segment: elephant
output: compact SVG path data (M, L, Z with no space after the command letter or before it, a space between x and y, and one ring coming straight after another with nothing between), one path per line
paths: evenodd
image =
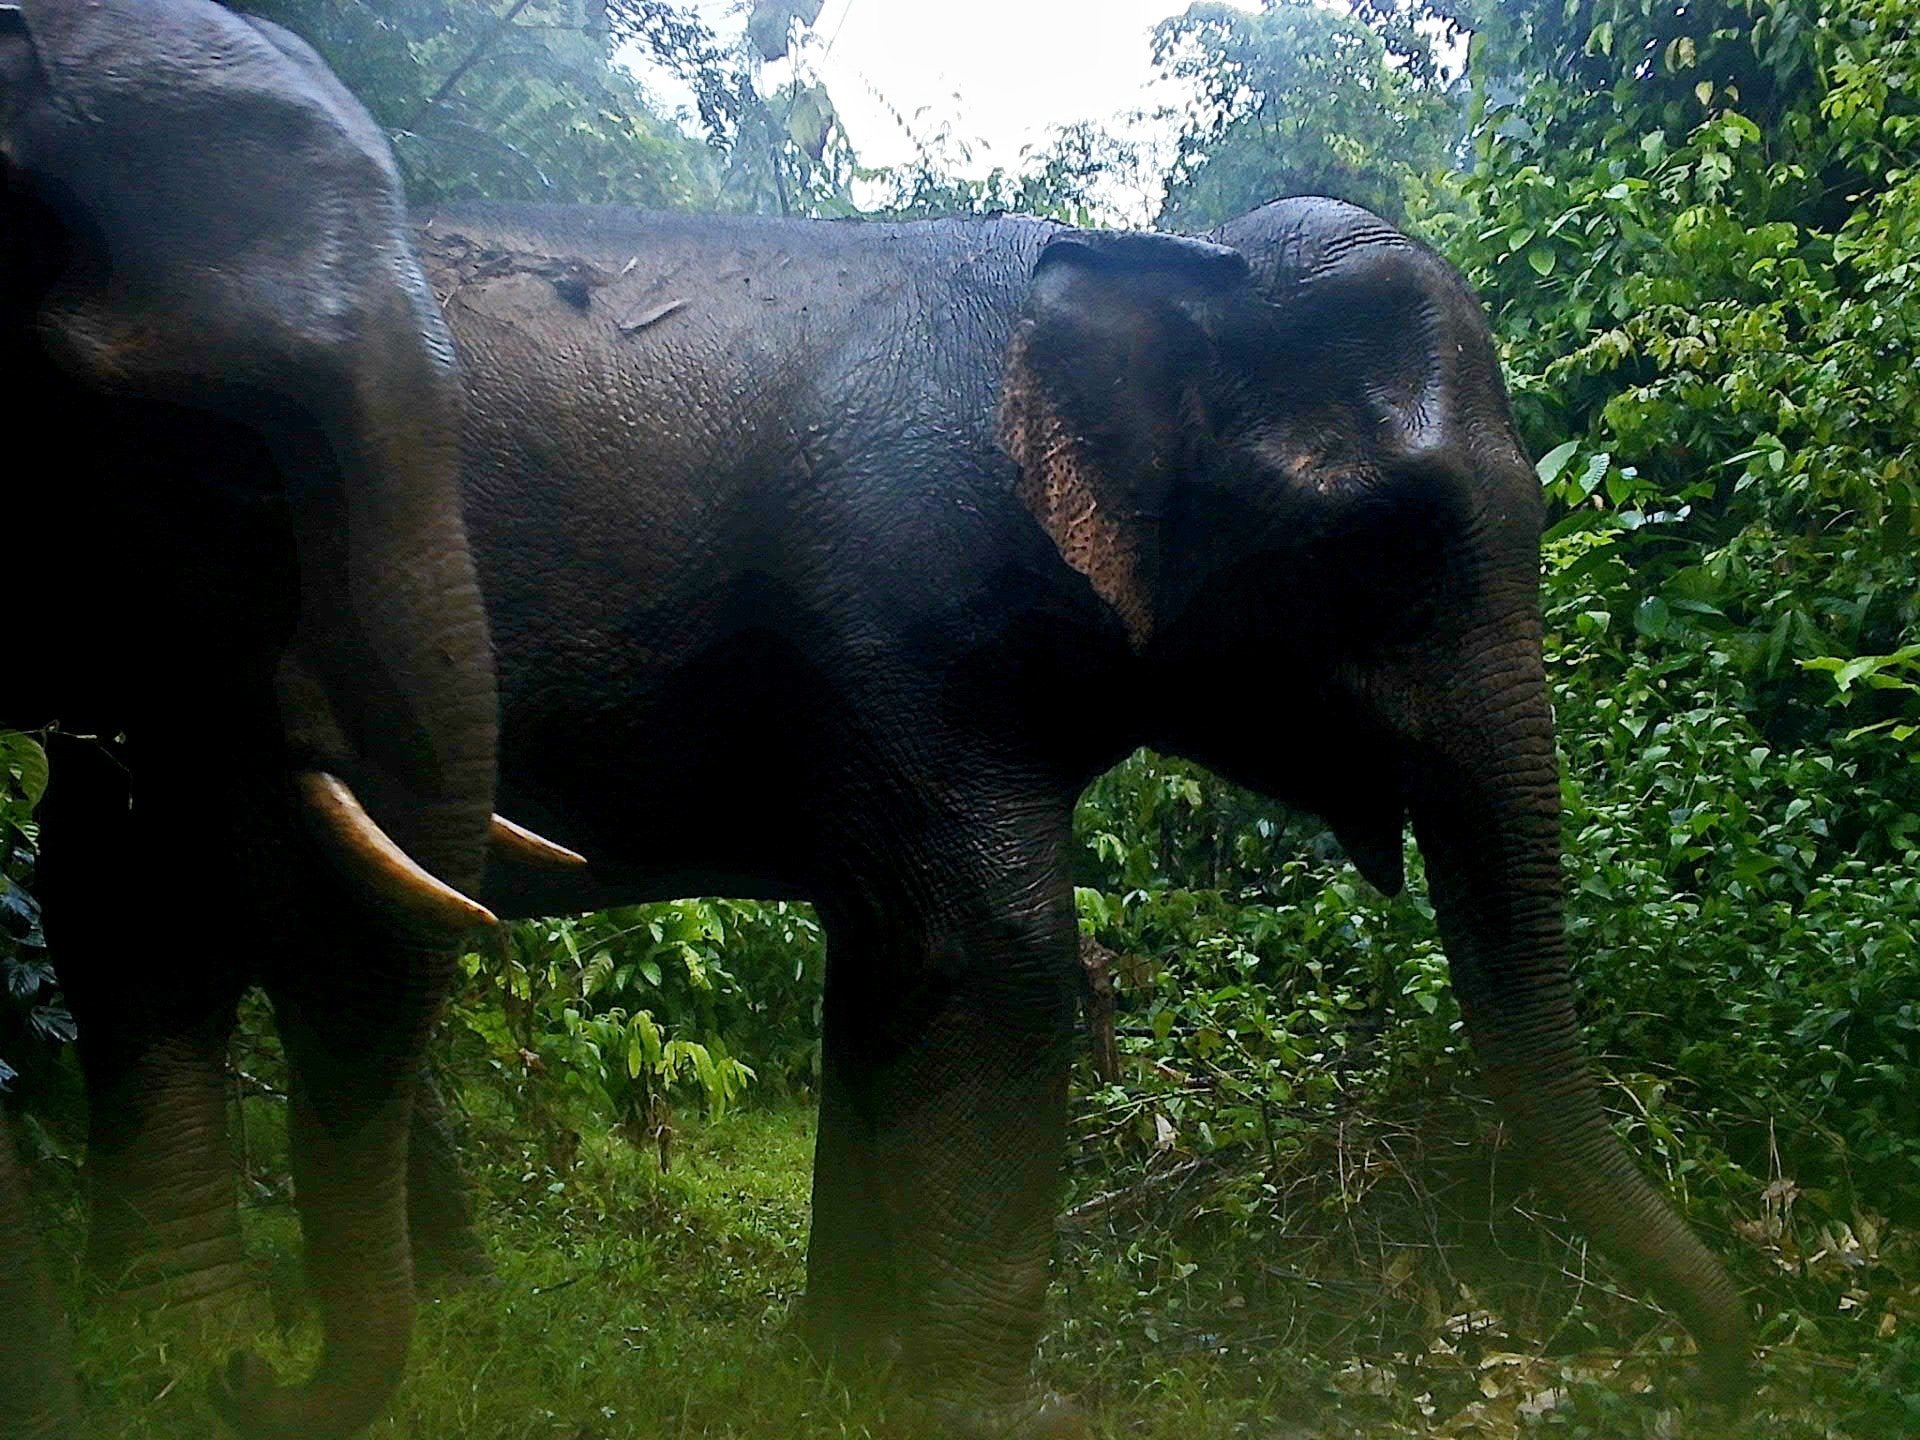
M241 991L259 983L271 997L292 1072L291 1145L310 1279L326 1342L312 1378L283 1389L254 1358L239 1355L216 1390L218 1408L247 1436L338 1437L368 1424L398 1381L413 1318L405 1185L416 1074L459 936L494 919L475 899L490 842L548 862L560 853L491 817L497 721L493 661L457 492L460 393L449 338L413 251L393 159L372 120L302 41L204 0L22 0L0 8L0 351L11 432L51 436L40 471L0 492L10 539L6 576L32 618L10 634L0 725L54 725L38 884L52 954L77 1021L89 1106L90 1270L107 1282L167 1302L204 1301L244 1279L225 1114L225 1046ZM76 1424L59 1317L32 1239L10 1144L0 1135L0 1436L64 1435Z
M1386 892L1402 885L1404 828L1412 824L1471 1041L1510 1127L1596 1246L1686 1323L1716 1392L1739 1393L1749 1359L1749 1320L1727 1272L1646 1180L1608 1126L1577 1030L1562 912L1558 776L1537 590L1544 500L1514 427L1484 311L1446 262L1362 209L1297 197L1256 209L1202 238L1075 229L1021 217L883 224L647 215L616 208L464 204L417 217L420 252L462 356L466 517L493 629L501 697L500 792L505 807L594 860L571 872L491 865L481 896L502 915L554 914L702 892L814 900L829 941L804 1332L833 1355L887 1357L939 1430L956 1436L1084 1434L1071 1406L1031 1390L1062 1175L1077 964L1070 819L1083 786L1140 745L1193 759L1262 794L1325 818L1362 874ZM1225 674L1272 676L1275 704L1194 705Z

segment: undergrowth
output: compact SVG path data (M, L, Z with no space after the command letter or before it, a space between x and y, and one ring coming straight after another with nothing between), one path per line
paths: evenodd
M1408 1079L1318 1103L1269 1103L1272 1144L1233 1142L1202 1153L1150 1121L1145 1143L1135 1114L1164 1114L1164 1076L1128 1061L1112 1084L1082 1070L1050 1328L1037 1367L1044 1383L1086 1401L1102 1435L1150 1437L1589 1437L1752 1436L1759 1440L1877 1440L1912 1433L1920 1406L1920 1250L1903 1227L1857 1209L1843 1218L1778 1174L1751 1216L1695 1212L1768 1320L1755 1407L1730 1417L1688 1399L1682 1332L1618 1282L1534 1193L1491 1108L1466 1082ZM898 1406L815 1368L789 1330L804 1274L813 1113L804 1095L682 1116L668 1165L604 1115L563 1100L530 1126L491 1077L455 1088L494 1277L427 1299L404 1388L376 1437L853 1437L901 1434ZM72 1278L80 1190L69 1168L48 1160L34 1168L80 1319L78 1358L101 1435L160 1440L214 1433L204 1382L233 1347L259 1348L289 1374L311 1365L318 1336L299 1276L273 1049L252 1018L242 1113L248 1171L246 1230L259 1284L245 1308L216 1320L132 1316L81 1295ZM1208 1085L1186 1077L1187 1119L1213 1099Z

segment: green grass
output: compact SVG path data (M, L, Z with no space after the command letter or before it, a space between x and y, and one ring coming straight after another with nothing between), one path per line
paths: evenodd
M1920 1360L1897 1317L1919 1297L1894 1236L1876 1236L1872 1259L1856 1257L1840 1283L1866 1298L1867 1317L1810 1313L1775 1331L1759 1407L1744 1419L1721 1418L1655 1392L1677 1369L1665 1352L1684 1343L1649 1309L1608 1295L1597 1268L1579 1285L1558 1273L1581 1263L1564 1235L1514 1214L1463 1220L1451 1199L1487 1179L1482 1147L1440 1144L1458 1155L1395 1168L1384 1157L1410 1133L1373 1119L1329 1139L1313 1170L1255 1177L1202 1168L1118 1190L1097 1164L1085 1165L1075 1198L1103 1197L1064 1226L1053 1322L1038 1365L1043 1383L1083 1398L1107 1437L1332 1440L1406 1436L1482 1440L1534 1435L1621 1440L1689 1435L1801 1440L1872 1440L1914 1433L1911 1374ZM812 1111L785 1104L682 1127L669 1169L612 1134L475 1119L470 1147L496 1279L431 1299L423 1308L407 1382L375 1437L572 1440L672 1437L773 1440L899 1435L901 1407L848 1389L809 1363L787 1327L804 1279ZM236 1345L259 1348L289 1375L310 1365L317 1331L302 1299L291 1208L269 1203L248 1211L248 1237L263 1282L246 1312L210 1326L89 1307L79 1324L79 1360L102 1436L174 1440L220 1433L204 1397L206 1377ZM274 1149L272 1126L248 1126L255 1152Z
M524 1156L490 1152L482 1169L484 1222L497 1273L492 1281L433 1297L422 1308L407 1382L375 1436L495 1437L858 1436L883 1419L807 1362L786 1325L803 1280L811 1146L811 1120L796 1110L741 1112L684 1136L665 1175L654 1157L607 1135L581 1144L564 1179ZM169 1320L94 1313L81 1327L80 1359L107 1435L158 1439L212 1433L216 1422L203 1397L206 1376L233 1342L256 1345L289 1375L310 1364L318 1331L299 1303L292 1216L281 1207L249 1215L249 1247L262 1264L272 1304L291 1338L259 1339L260 1312L187 1336Z

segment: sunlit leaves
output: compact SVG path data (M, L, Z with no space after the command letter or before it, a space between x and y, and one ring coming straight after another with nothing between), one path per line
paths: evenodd
M0 824L22 825L42 798L48 781L48 763L44 749L34 737L19 732L0 730Z
M753 0L747 23L746 32L749 42L763 59L771 61L785 58L788 52L791 33L796 26L810 26L817 22L824 0Z

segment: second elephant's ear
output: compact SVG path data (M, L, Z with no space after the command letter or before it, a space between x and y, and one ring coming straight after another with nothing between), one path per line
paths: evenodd
M1118 614L1135 646L1143 646L1153 630L1158 554L1157 525L1185 448L1194 442L1196 384L1213 360L1208 312L1220 297L1245 285L1249 266L1236 250L1199 240L1158 234L1066 231L1052 237L1036 263L1031 291L1009 354L1001 406L1001 440L1020 469L1019 494L1065 558Z

